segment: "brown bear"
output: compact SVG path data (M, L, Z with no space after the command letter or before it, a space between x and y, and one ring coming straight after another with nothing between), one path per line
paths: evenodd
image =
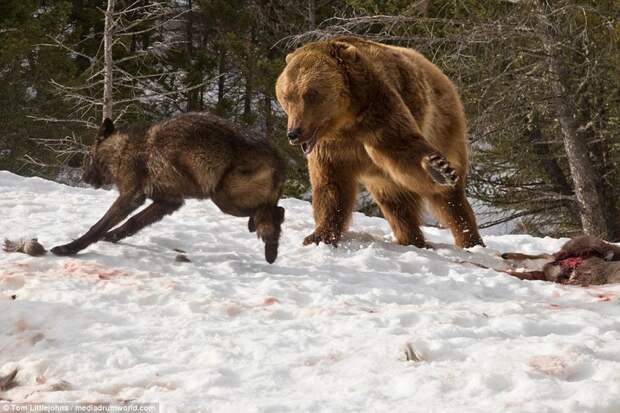
M309 43L286 56L286 66L276 82L277 98L288 116L288 137L291 143L300 145L307 157L311 183L315 226L314 233L305 238L304 244L319 243L336 244L346 229L352 214L358 181L370 191L390 225L398 244L426 247L420 227L420 213L425 199L441 223L450 229L458 246L465 248L484 244L479 234L474 214L465 195L465 177L468 165L465 116L455 85L436 66L414 50L382 44L354 37L340 37L329 40Z

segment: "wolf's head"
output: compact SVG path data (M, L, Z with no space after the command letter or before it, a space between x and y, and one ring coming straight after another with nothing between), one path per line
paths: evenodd
M113 183L113 180L105 161L102 156L101 151L104 142L110 137L115 134L116 130L112 120L107 117L103 122L95 140L84 160L83 166L84 170L82 178L83 181L97 189L104 185L108 185Z

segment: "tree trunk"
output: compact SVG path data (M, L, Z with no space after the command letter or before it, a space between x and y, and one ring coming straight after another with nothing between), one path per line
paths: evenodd
M186 48L188 69L186 74L187 80L187 88L194 86L194 82L201 82L202 80L196 70L198 70L194 66L194 49L193 45L194 41L194 34L192 16L192 10L193 4L192 0L187 0L187 14L185 23L186 29ZM199 108L199 103L200 89L193 89L188 92L187 97L187 111L193 111Z
M428 16L428 12L430 7L430 0L421 0L416 3L414 3L414 6L417 10L422 16Z
M243 116L246 122L250 123L250 120L252 112L252 108L253 82L253 77L250 69L246 74L245 84L245 88L243 100L244 103Z
M613 153L608 136L599 132L605 128L601 120L606 118L607 106L601 97L605 96L604 85L591 79L585 85L583 80L580 85L581 93L576 100L576 106L579 110L581 116L579 120L580 124L586 126L579 129L579 137L588 143L589 155L593 163L597 175L603 178L598 181L598 190L601 199L611 241L620 240L620 213L618 202L619 197L617 173L618 167L614 160Z
M273 135L273 131L274 127L273 123L272 103L272 99L270 95L265 94L263 103L264 107L265 133L265 139L271 142Z
M193 28L192 13L192 9L193 5L192 0L187 0L187 8L186 27L187 54L191 57L193 56Z
M104 34L104 78L103 101L103 119L112 118L113 108L113 57L112 53L114 25L113 16L115 4L115 0L108 0L107 8L105 13Z
M549 144L545 140L540 127L540 123L539 114L534 110L527 115L527 128L526 137L532 144L532 148L543 170L556 191L561 195L565 197L570 197L574 195L571 185L564 172L558 163ZM580 217L579 210L575 202L565 199L561 202L575 221L579 221Z
M548 5L545 0L541 0L539 12L541 40L548 56L548 65L550 73L550 85L553 93L552 106L561 128L564 146L566 152L581 220L582 230L586 234L608 239L609 233L600 197L597 188L597 183L600 179L589 157L586 142L580 138L578 131L577 112L573 102L574 98L568 91L568 74L562 61L562 54L558 46L559 42L547 13Z
M245 81L245 88L243 100L244 103L243 116L244 121L248 124L253 123L252 114L252 101L254 93L254 85L255 57L253 47L255 43L255 33L252 29L251 42L245 46L247 54L246 60Z
M221 105L225 96L225 85L226 63L226 50L222 47L219 54L218 71L219 76L218 79L218 95L217 102L218 106Z
M316 0L308 0L308 16L309 30L313 30L316 29L316 18L317 10Z

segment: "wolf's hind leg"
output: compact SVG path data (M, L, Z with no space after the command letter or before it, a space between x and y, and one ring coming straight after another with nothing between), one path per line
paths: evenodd
M276 260L278 252L279 240L281 232L281 225L284 220L285 212L284 207L277 206L260 206L249 219L248 224L248 228L250 232L256 232L258 237L265 243L265 258L267 262L271 264Z
M154 202L146 208L130 218L121 226L106 233L103 239L110 242L116 242L133 235L142 229L160 220L165 216L171 214L180 208L183 204L183 199L175 199L162 201L158 200Z

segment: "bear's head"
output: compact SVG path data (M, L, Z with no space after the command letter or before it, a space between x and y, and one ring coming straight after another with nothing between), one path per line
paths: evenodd
M359 57L355 47L344 42L331 41L310 43L286 56L286 66L278 78L276 85L276 95L278 100L288 117L287 135L291 144L300 145L306 155L310 154L320 138L328 132L344 127L353 120L355 116L352 104L350 81L347 75L347 67L356 63Z

